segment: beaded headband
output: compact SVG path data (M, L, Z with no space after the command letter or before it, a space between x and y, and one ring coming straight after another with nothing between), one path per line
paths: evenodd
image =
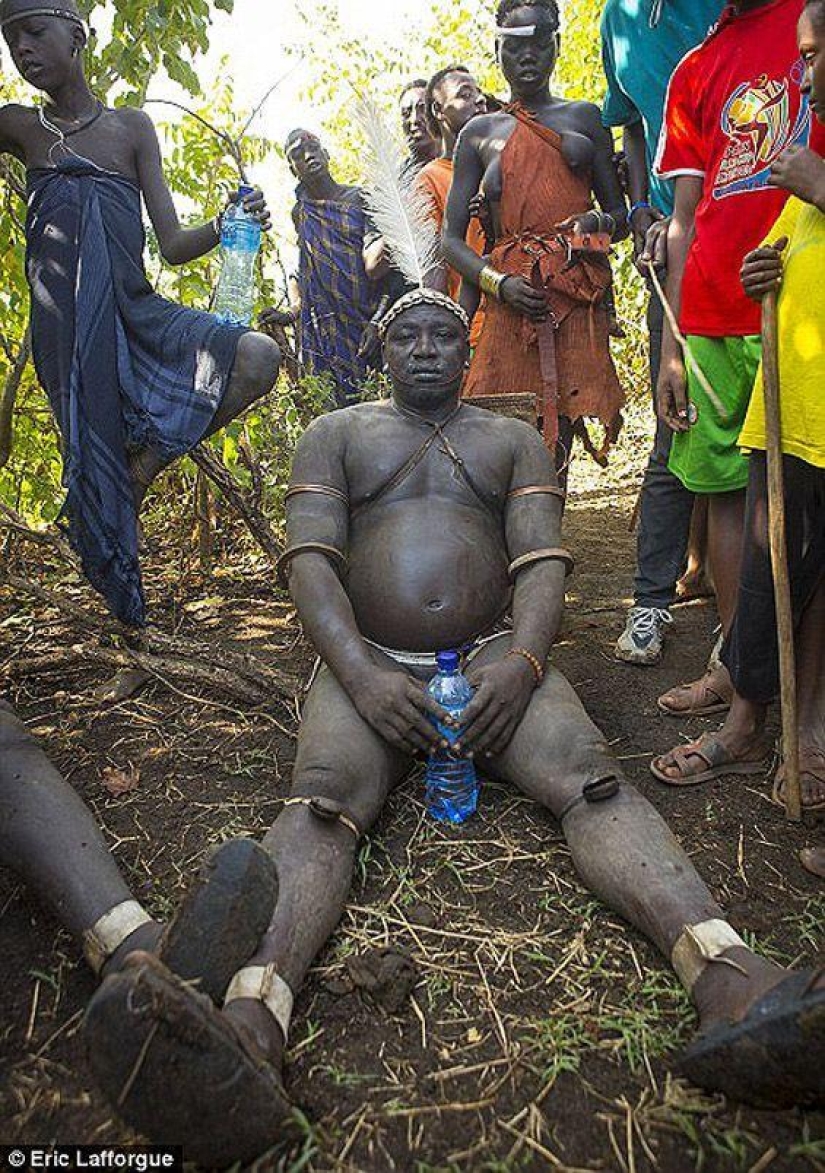
M13 23L34 16L47 16L65 19L77 24L82 28L86 27L79 13L70 9L54 7L37 7L25 8L7 15L0 12L0 28L4 29Z
M400 298L383 317L378 327L380 337L383 343L390 325L407 310L419 305L435 305L452 313L461 323L465 331L469 334L470 325L468 316L462 307L447 295L435 290L423 288L419 288L411 291Z

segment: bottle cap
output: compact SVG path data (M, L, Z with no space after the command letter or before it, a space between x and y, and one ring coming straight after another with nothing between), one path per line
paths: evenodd
M459 669L460 660L458 651L449 650L436 653L436 658L439 671L446 673L456 673Z

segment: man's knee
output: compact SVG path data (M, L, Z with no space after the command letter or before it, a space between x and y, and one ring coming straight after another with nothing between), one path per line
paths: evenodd
M263 393L273 387L277 379L281 361L281 354L279 346L273 339L262 333L252 331L242 336L239 342L236 365L236 371L247 382Z
M333 764L316 760L303 763L296 769L287 806L303 806L320 823L332 824L336 822L344 826L358 838L374 822L381 810L387 797L388 785L386 780L371 772L360 770L343 760Z

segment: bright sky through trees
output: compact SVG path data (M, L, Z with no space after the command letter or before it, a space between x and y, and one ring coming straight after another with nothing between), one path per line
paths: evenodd
M258 130L279 142L297 124L304 122L312 125L312 112L302 105L298 96L306 77L306 70L283 53L281 45L305 40L308 19L311 25L311 0L236 0L232 17L216 15L209 62L218 62L223 55L229 58L229 74L233 78L239 105L252 107L273 83L285 74L290 73L262 112ZM348 35L389 47L401 41L401 31L421 10L421 0L337 0L341 24ZM201 70L201 77L209 76Z

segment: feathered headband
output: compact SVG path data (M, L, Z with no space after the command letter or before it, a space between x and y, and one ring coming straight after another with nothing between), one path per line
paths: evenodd
M469 320L463 309L447 295L426 287L427 276L441 265L440 243L428 194L416 181L416 174L407 165L399 142L388 129L385 121L373 102L361 95L356 105L355 116L366 137L366 150L363 162L365 202L376 229L383 236L389 262L414 289L399 299L382 319L379 328L382 341L390 324L406 310L420 304L434 304L452 312L469 332Z

